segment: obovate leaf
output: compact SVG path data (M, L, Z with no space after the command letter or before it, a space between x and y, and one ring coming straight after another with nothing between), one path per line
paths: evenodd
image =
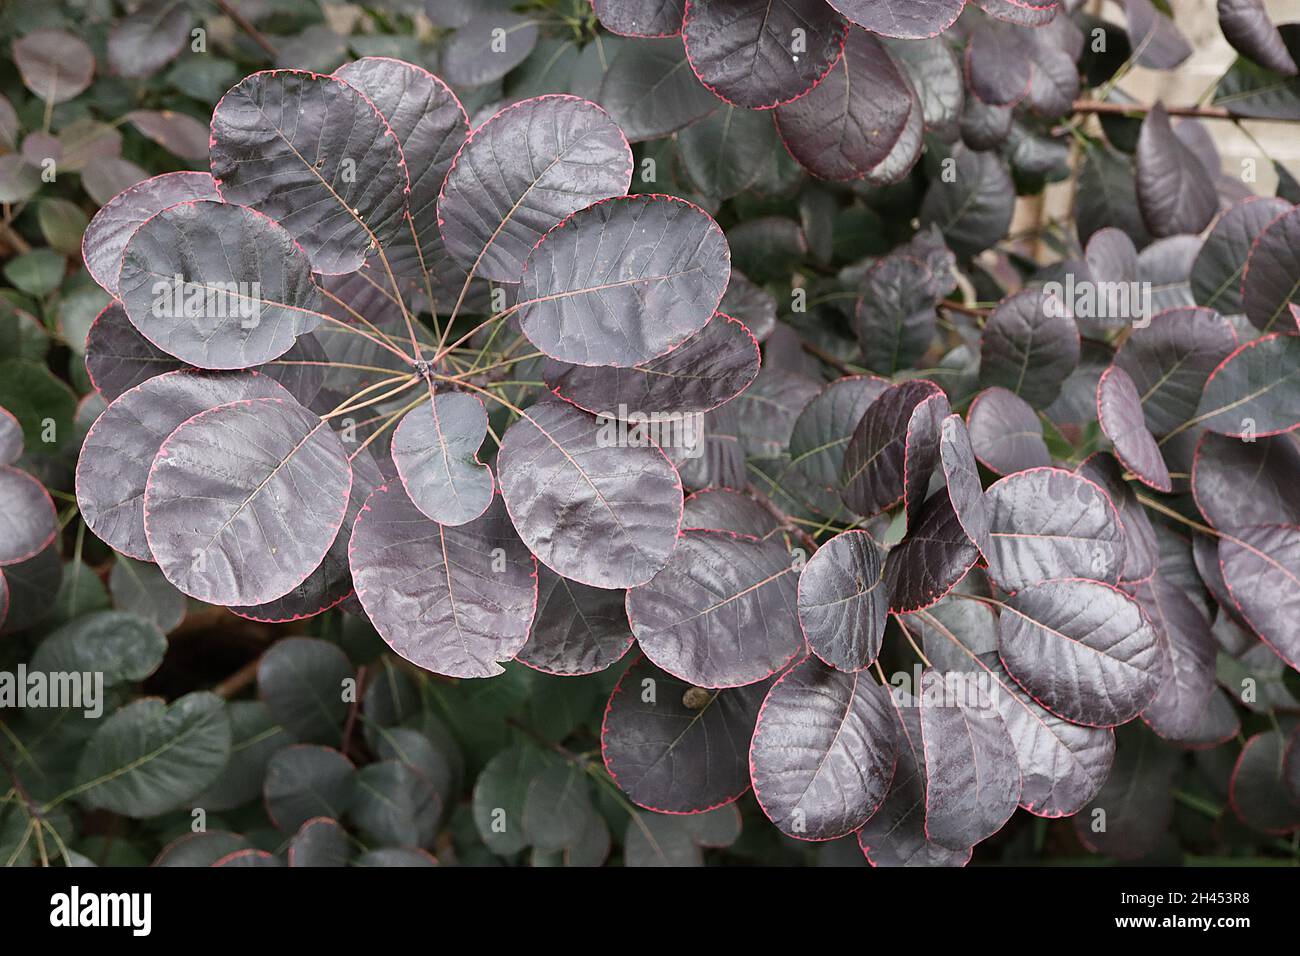
M257 669L258 692L273 720L302 742L321 743L337 742L349 710L344 683L356 674L347 657L337 645L315 638L289 637L275 643L263 654Z
M467 393L446 391L432 395L429 403L419 405L404 416L393 434L392 457L402 484L411 500L425 516L443 525L462 525L482 515L495 496L495 484L490 468L478 460L478 451L487 434L488 418L481 399Z
M973 257L1006 235L1013 213L1014 188L1006 162L995 153L978 152L959 146L952 155L956 162L953 179L946 177L933 179L922 202L919 219L922 226L934 224L941 230L949 247L960 256Z
M1193 461L1191 488L1199 510L1212 527L1227 531L1237 527L1282 522L1300 525L1300 487L1294 477L1300 470L1300 446L1294 435L1277 436L1246 442L1207 432L1200 437Z
M1004 387L1037 408L1044 408L1056 399L1062 384L1078 364L1081 346L1077 326L1068 312L1069 303L1041 290L1027 290L1004 299L986 321L981 341L980 358L980 384L985 387L996 386Z
M1145 581L1155 573L1160 557L1159 546L1153 526L1144 507L1140 504L1132 487L1125 481L1123 468L1114 456L1103 451L1087 457L1076 470L1079 475L1095 483L1105 492L1118 512L1123 529L1124 547L1124 558L1120 576L1121 582Z
M603 27L615 35L652 38L673 36L681 31L684 4L683 0L593 0L594 12Z
M606 669L622 659L634 641L625 609L625 592L591 587L559 576L544 565L537 566L538 582L538 604L529 639L515 658L522 663L545 673L567 676L595 673Z
M853 673L869 666L879 654L889 607L888 593L884 584L885 554L866 531L854 530L837 535L818 549L801 572L798 584L797 603L799 623L813 653L833 668Z
M1289 432L1300 426L1300 336L1272 334L1260 337L1242 345L1220 363L1207 380L1193 421L1216 433L1237 437L1247 434L1258 437Z
M317 817L304 822L290 843L288 851L288 866L293 867L345 867L352 852L347 832L338 822L327 817Z
M134 327L120 303L112 302L94 320L87 335L85 361L87 375L106 402L112 402L132 388L150 378L185 367L185 363L156 347Z
M42 27L14 40L12 46L13 60L26 87L42 100L50 104L58 104L72 99L89 87L94 72L95 60L93 52L84 41L66 31Z
M273 824L284 833L294 833L308 820L322 816L341 820L354 802L357 786L356 767L340 752L328 747L306 744L298 744L284 748L272 756L267 765L263 789L263 798L267 814Z
M1300 526L1285 524L1265 524L1236 529L1219 540L1219 563L1227 587L1239 610L1254 632L1293 668L1300 669Z
M1051 464L1051 457L1042 436L1042 425L1032 407L1018 396L1004 388L994 387L981 391L970 404L967 425L973 450L979 462L997 474L1005 475Z
M61 626L42 641L31 657L31 669L48 673L93 673L101 675L105 686L112 687L122 683L142 681L157 670L167 649L167 641L161 630L152 622L128 613L104 610L87 615Z
M1112 365L1103 372L1098 385L1097 396L1098 417L1102 430L1114 445L1115 454L1134 476L1148 486L1160 491L1169 492L1172 486L1168 469L1157 444L1146 427L1140 398L1132 380L1122 368Z
M58 516L52 499L40 482L29 474L14 467L0 465L0 566L17 564L34 557L53 541L58 531Z
M775 681L762 707L750 747L750 769L756 797L765 814L786 835L805 840L830 840L855 831L873 815L884 799L894 773L898 745L888 692L867 673L845 674L809 658Z
M1215 309L1225 314L1243 314L1241 282L1252 247L1256 239L1272 221L1293 207L1283 199L1251 196L1232 206L1219 217L1196 259L1191 275L1192 291L1197 304Z
M1163 105L1158 102L1143 120L1136 153L1137 171L1136 185L1138 202L1146 227L1157 237L1198 233L1210 223L1219 208L1211 176L1197 155L1174 133Z
M874 33L890 37L917 39L936 36L954 23L963 10L963 0L828 0L833 7L854 23Z
M792 466L811 483L828 490L838 488L846 448L858 423L870 406L890 385L887 380L873 376L848 376L829 383L803 408L795 422L788 443Z

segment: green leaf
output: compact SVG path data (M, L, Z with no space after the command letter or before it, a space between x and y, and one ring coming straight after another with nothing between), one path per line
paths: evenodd
M4 268L4 275L16 288L32 296L42 298L57 289L61 283L66 269L66 261L62 255L52 249L37 249L12 259Z
M35 362L20 360L0 361L0 403L18 419L23 428L25 445L29 452L61 446L73 433L72 423L76 407L76 397L69 387L54 376L48 368Z
M143 680L157 670L167 650L167 639L154 623L132 614L115 611L100 611L74 620L51 633L37 648L31 659L31 669L46 672L87 672L102 673L105 686Z

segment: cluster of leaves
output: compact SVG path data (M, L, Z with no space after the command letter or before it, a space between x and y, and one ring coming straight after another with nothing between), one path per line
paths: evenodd
M694 865L722 847L740 861L960 865L973 858L1032 859L1046 841L1121 858L1218 854L1291 858L1300 821L1300 498L1300 216L1284 170L1273 198L1228 175L1198 119L1300 118L1295 25L1273 28L1258 2L1220 2L1224 33L1241 53L1204 109L1132 104L1118 86L1133 64L1172 70L1192 52L1166 9L1129 0L1125 30L1059 3L918 1L428 3L365 9L352 32L237 14L239 58L270 62L219 97L201 140L206 169L130 177L79 235L83 275L101 301L64 383L44 345L65 277L9 300L16 359L1 365L0 620L6 669L103 675L104 710L26 708L4 715L3 860L195 865L409 865L525 859L535 865ZM192 16L182 4L151 4L106 28L108 62L120 77L179 71ZM44 111L44 145L76 120L55 110L77 37L25 30L13 58ZM1074 221L1038 227L1039 257L1008 236L1017 197L1074 178ZM1150 289L1150 308L1134 315L1060 290ZM0 159L9 178L31 166L26 148ZM1040 824L1006 828L1018 807Z

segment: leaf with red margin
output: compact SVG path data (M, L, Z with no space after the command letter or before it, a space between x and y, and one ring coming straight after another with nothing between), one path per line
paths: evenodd
M383 248L406 233L409 182L402 150L392 129L369 99L341 79L293 70L271 70L251 74L225 94L212 113L211 172L223 200L250 206L275 220L304 247L316 272L327 274L351 273L362 265L374 240Z
M772 685L759 713L749 752L749 766L756 799L764 813L782 833L797 839L821 841L842 837L862 827L883 802L894 774L898 744L888 691L866 673L845 674L811 658L793 667Z
M1060 8L1060 0L1038 0L1032 3L1025 0L975 0L981 9L988 15L1007 22L1029 27L1044 26L1055 18Z
M1272 334L1245 343L1225 359L1209 376L1198 406L1195 421L1210 431L1239 438L1247 433L1260 437L1288 432L1300 427L1300 336Z
M351 847L346 830L336 821L327 817L315 817L303 823L290 842L288 849L288 867L345 867L351 855Z
M1110 770L1116 747L1111 729L1084 727L1064 720L1036 703L1007 672L996 652L997 619L988 605L968 600L948 601L907 617L907 626L920 634L925 652L939 670L971 672L972 666L982 669L995 684L993 700L1013 741L1022 781L1020 805L1034 815L1051 818L1072 815L1097 794Z
M723 530L760 539L768 537L782 526L775 516L755 500L742 492L726 488L706 488L692 494L685 499L682 530Z
M1081 345L1077 326L1068 313L1069 304L1039 289L1018 292L1003 300L988 318L983 330L979 380L981 387L998 386L1006 388L1036 408L1044 408L1057 398L1062 384L1079 363Z
M1028 586L1009 599L1001 614L999 629L999 654L1008 671L1038 703L1067 720L1089 726L1113 726L1127 722L1145 710L1159 690L1164 652L1156 632L1136 601L1110 584L1080 579L1050 580Z
M642 413L683 414L708 411L736 397L747 388L759 374L761 359L757 341L741 322L717 312L707 325L667 354L631 368L575 365L547 359L542 377L556 395L589 412L610 417L625 417L619 407Z
M927 380L917 378L888 388L870 405L855 429L846 447L841 474L841 496L847 506L857 514L871 516L890 509L902 500L911 518L919 511L931 474L938 459L941 421L950 411L946 397L939 386Z
M594 11L601 25L611 33L621 36L656 38L674 36L680 32L684 15L684 0L592 0Z
M989 20L980 24L971 34L964 57L964 74L968 88L984 103L995 106L1014 107L1028 95L1034 71L1033 61L1026 55L1026 38L1020 29L998 20Z
M425 516L443 525L462 525L482 515L491 503L495 493L495 484L490 468L476 457L488 430L488 417L482 401L478 397L462 392L444 391L434 395L428 404L421 404L404 416L392 436L392 454L401 482L412 501Z
M1153 626L1168 646L1172 661L1172 668L1149 705L1142 713L1143 720L1162 737L1178 742L1194 734L1203 717L1215 687L1215 666L1218 647L1211 633L1209 623L1181 589L1158 573L1149 580L1130 587L1129 592L1143 609Z
M923 675L919 708L926 767L925 828L927 839L953 850L975 845L998 831L1010 818L1020 802L1022 783L1015 747L1005 722L990 699L966 700L965 688L977 686L962 672L944 674L929 668Z
M418 276L439 271L448 255L438 227L437 199L453 159L469 133L467 113L453 92L437 77L418 66L388 57L366 57L339 67L333 75L361 92L384 117L401 147L410 184L407 231L396 235L386 250L389 264L397 276Z
M684 531L666 567L647 584L628 590L627 609L633 631L645 655L664 670L701 687L732 687L755 683L775 674L807 649L797 619L797 577L789 555L780 543L770 540L761 542L719 531Z
M914 366L930 347L937 329L936 299L931 288L933 281L929 267L917 258L904 254L888 255L876 262L861 280L862 294L855 306L853 323L867 368L888 375Z
M98 284L112 295L117 297L123 252L133 232L143 223L164 209L177 203L194 200L221 200L211 176L204 172L173 172L147 179L131 187L114 197L97 212L86 228L82 238L82 256L87 269Z
M0 466L0 565L17 564L34 557L53 541L58 530L58 516L52 499L39 480L14 466Z
M1198 441L1192 469L1191 488L1198 507L1208 523L1216 529L1229 530L1236 527L1274 523L1300 524L1300 484L1295 480L1300 471L1300 442L1294 434L1265 437L1250 443L1206 431Z
M1292 208L1271 221L1256 237L1251 246L1242 277L1241 294L1242 308L1250 322L1264 333L1275 331L1293 334L1297 331L1296 309L1300 304L1300 223L1300 210Z
M120 303L112 302L102 310L91 325L87 337L85 356L86 371L92 383L107 402L111 403L127 391L149 378L185 367L185 363L156 347L134 327Z
M779 5L766 0L690 0L685 6L682 34L688 59L699 80L723 101L743 108L763 110L787 103L807 93L826 75L842 54L847 23L819 0L784 0ZM802 52L790 50L791 39L798 35L804 39Z
M883 803L858 832L859 845L873 867L917 866L965 866L971 856L971 848L950 850L930 841L925 834L926 762L920 722L921 718L918 702L900 688L894 688L890 695L896 739L898 744L895 773Z
M1273 220L1292 209L1291 204L1280 198L1251 196L1230 207L1219 217L1196 258L1191 275L1191 288L1197 304L1228 314L1244 314L1241 286L1248 258L1256 239Z
M422 668L452 677L488 677L504 673L499 663L513 659L527 641L538 599L535 562L513 531L503 505L497 498L482 516L462 526L441 526L422 515L399 485L389 484L376 489L358 516L350 543L349 558L358 598L375 628L396 653Z
M934 37L951 26L962 12L964 0L827 0L831 5L853 23L882 36L910 39Z
M1279 32L1270 19L1262 0L1219 0L1217 7L1219 25L1226 39L1240 54L1269 70L1289 76L1295 76L1298 72L1296 62L1288 50Z
M162 442L148 476L143 499L144 525L149 550L168 580L185 594L213 604L254 605L272 601L301 584L322 561L336 538L347 509L353 473L341 444L326 422L290 399L257 399L218 406L188 419Z
M682 41L673 37L647 40L620 45L601 82L599 101L632 142L639 142L669 135L704 117L718 107L718 100L700 83L687 62Z
M1058 468L1037 468L1007 476L990 486L985 495L990 508L992 551L989 563L990 578L1003 590L1014 591L1052 578L1081 577L1112 583L1118 581L1125 554L1124 529L1117 511L1103 490L1091 481Z
M1148 0L1126 0L1125 7L1130 48L1134 51L1133 57L1139 65L1158 70L1169 70L1180 64L1192 54L1192 48L1172 19L1160 11Z
M885 563L885 582L891 612L915 611L936 603L962 580L979 559L979 550L969 539L954 510L946 489L940 489L926 502L906 536L890 551Z
M967 425L974 453L978 461L990 470L1001 476L1052 464L1051 458L1042 435L1042 425L1032 407L1017 395L1000 386L982 390L972 402L968 412Z
M1153 236L1160 237L1198 233L1211 223L1218 210L1218 200L1210 174L1200 159L1173 131L1165 108L1158 102L1142 121L1136 153L1136 188L1138 203L1144 223Z
M642 656L625 671L608 700L600 732L603 761L612 778L635 804L657 812L697 814L732 802L750 788L747 758L755 724L768 684L705 692L660 670Z
M1156 571L1160 556L1155 531L1145 510L1138 501L1133 489L1123 478L1123 469L1113 455L1099 451L1090 456L1077 467L1076 473L1100 486L1116 507L1123 530L1124 546L1124 557L1119 580L1123 582L1138 582L1150 578Z
M989 511L979 474L977 461L967 427L959 415L953 414L944 419L941 428L940 458L952 507L968 539L986 556L991 550Z
M584 365L636 366L669 352L705 326L714 314L728 283L731 257L725 236L712 218L696 206L674 197L650 194L600 201L573 215L544 234L525 262L518 303L520 328L532 343L552 358Z
M319 289L312 280L310 261L288 232L268 218L246 207L210 201L193 201L172 206L140 225L126 245L119 282L122 301L131 323L155 346L197 367L216 369L234 369L260 365L288 352L296 338L319 325Z
M1219 561L1225 583L1239 610L1254 632L1293 668L1300 670L1300 525L1269 524L1239 528L1219 539Z
M846 447L867 409L890 385L888 380L872 376L850 376L830 382L803 408L795 422L788 444L792 467L809 482L829 490L838 489Z
M799 577L797 599L799 623L813 653L828 665L842 671L855 672L867 667L877 658L883 638L890 602L884 584L885 554L867 531L852 530L837 535L819 548L805 566Z
M519 651L515 658L527 666L545 673L567 676L596 673L604 670L621 660L632 645L634 640L626 614L624 592L590 587L561 577L542 564L538 568L538 604L527 643Z
M598 105L568 95L550 95L524 100L505 108L473 131L455 156L437 201L438 227L449 252L476 276L497 281L518 282L530 252L548 230L577 211L604 199L626 195L631 179L633 154L623 132Z
M1134 329L1115 354L1114 364L1125 371L1133 381L1140 398L1147 427L1156 436L1167 436L1194 416L1207 379L1217 366L1237 348L1237 335L1231 324L1213 309L1186 307L1162 311L1152 317L1149 325Z
M138 560L153 561L143 522L144 495L149 471L161 445L183 422L206 410L235 401L269 398L292 399L288 392L270 377L252 372L206 373L181 370L151 378L120 396L94 421L83 442L76 470L76 487L80 513L93 533L116 550Z
M1139 721L1116 730L1116 756L1110 775L1093 801L1073 818L1074 830L1081 843L1091 851L1126 860L1139 859L1154 850L1167 831L1173 812L1173 778L1180 764L1179 751L1164 742Z
M675 546L682 513L682 487L675 469L659 448L650 443L625 448L605 439L605 431L612 427L561 401L532 405L504 434L497 460L498 483L516 528L529 549L544 563L563 576L595 587L620 588L644 585L667 564Z
M0 465L10 465L17 461L23 453L23 433L21 424L15 416L0 405Z
M1286 741L1278 730L1270 730L1254 735L1248 740L1237 758L1230 781L1229 800L1235 814L1240 821L1255 830L1272 834L1286 834L1300 827L1300 801L1296 800L1288 787L1285 770Z
M912 113L920 113L915 93L903 72L877 38L862 30L849 29L843 55L811 93L776 109L776 127L788 151L804 168L820 178L839 181L863 178L884 164L905 135Z
M152 863L153 867L210 867L220 860L242 849L249 849L248 840L242 835L220 829L186 833L164 846Z
M1138 480L1150 487L1163 492L1171 492L1172 486L1169 471L1156 442L1146 427L1140 398L1132 380L1122 368L1112 365L1102 373L1097 389L1097 403L1098 417L1103 433L1111 440L1117 457Z

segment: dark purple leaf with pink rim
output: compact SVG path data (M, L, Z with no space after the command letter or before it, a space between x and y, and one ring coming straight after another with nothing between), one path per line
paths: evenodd
M546 673L566 676L597 673L620 661L632 645L634 640L627 617L624 592L590 587L561 577L542 564L538 568L538 605L528 640L515 657L521 663Z
M1291 204L1279 198L1252 196L1228 208L1218 219L1197 256L1191 274L1191 288L1197 304L1215 309L1225 314L1239 314L1244 312L1241 290L1242 280L1248 258L1255 240L1273 220L1292 209Z
M884 36L908 39L918 39L936 36L954 23L962 11L965 0L828 0L832 6L852 22L871 32Z
M153 177L131 187L114 197L97 212L86 228L82 238L82 254L87 269L98 284L112 295L117 296L123 253L132 234L139 225L169 206L186 201L220 199L211 176L205 172L175 172Z
M989 513L979 475L977 460L966 424L959 415L953 414L944 419L941 426L940 457L952 508L968 539L985 555L991 550Z
M399 485L389 483L373 493L355 522L348 556L358 598L378 632L396 653L422 668L453 677L489 677L503 673L502 662L511 660L526 643L537 603L537 583L534 559L515 534L503 503L497 498L481 517L460 526L442 526L422 515Z
M1270 19L1262 0L1218 0L1217 9L1219 24L1224 36L1237 52L1271 71L1294 77L1297 72L1297 65L1287 48L1279 32Z
M782 526L774 515L755 500L742 492L726 488L706 488L692 494L685 499L682 529L724 530L761 539L769 536Z
M1035 65L1027 54L1026 38L1020 30L1004 22L990 20L980 24L972 33L964 56L965 77L968 88L984 103L995 106L1015 107L1028 95Z
M1209 623L1182 590L1158 573L1149 580L1128 588L1129 592L1137 601L1168 648L1172 663L1172 667L1142 715L1143 720L1160 736L1176 741L1190 737L1200 724L1215 686L1215 661L1218 648L1211 633Z
M941 421L949 412L947 398L938 386L926 380L912 380L890 387L871 404L856 427L846 447L841 473L842 497L846 505L857 514L870 516L892 508L902 500L912 515L919 509L938 455Z
M684 14L684 0L592 0L595 13L603 28L617 35L650 38L671 36L680 32Z
M717 312L707 325L667 354L632 368L574 365L547 359L543 374L546 383L560 397L594 414L621 417L620 408L640 413L682 414L707 411L736 397L750 385L759 373L761 358L757 342L743 323Z
M972 686L961 672L944 674L929 668L922 677L923 682L941 682L955 690L940 692L923 686L919 706L926 767L925 832L929 840L954 850L976 844L1000 830L1017 808L1021 796L1022 782L1014 744L1005 722L990 699L967 700L962 688Z
M1058 396L1062 384L1078 364L1080 355L1080 341L1076 324L1068 313L1069 304L1040 290L1026 290L1004 299L986 321L981 341L980 386L1003 386L1036 408L1046 407Z
M792 465L807 480L825 489L838 489L846 446L867 409L891 384L885 379L872 376L850 376L828 383L800 412L789 439L789 449Z
M848 531L834 537L821 546L808 561L799 577L797 599L799 623L813 653L828 665L842 671L853 672L868 667L879 654L889 608L888 593L884 583L885 553L866 531Z
M1060 8L1059 0L975 0L981 9L989 15L1005 21L1023 26L1036 27L1050 23L1056 16Z
M1168 493L1172 487L1168 469L1157 444L1146 427L1140 398L1132 380L1122 368L1112 365L1102 375L1098 385L1097 396L1098 417L1103 433L1111 440L1117 457L1138 480L1150 487Z
M270 602L298 586L319 566L336 538L347 509L352 473L341 443L326 423L291 399L259 399L218 406L189 419L164 440L150 470L144 494L144 526L150 552L169 581L185 594L210 603L245 606Z
M867 673L845 674L811 658L792 668L773 684L761 709L750 746L749 765L756 798L765 815L786 835L805 840L831 840L853 832L863 825L883 802L894 773L898 746L889 693Z
M1208 377L1197 409L1195 421L1210 431L1233 437L1251 436L1260 437L1288 432L1300 427L1300 336L1272 334L1247 342L1226 358Z
M1123 478L1123 468L1112 454L1100 452L1090 456L1077 467L1076 473L1100 486L1117 509L1123 529L1124 547L1124 558L1120 576L1120 582L1144 581L1155 573L1159 558L1159 549L1154 530L1146 511L1140 504L1133 489Z
M487 433L488 417L482 401L476 396L462 392L444 391L434 395L429 403L419 405L404 416L393 434L392 456L402 483L412 501L425 516L443 525L462 525L482 515L493 501L495 485L490 468L479 461L477 455Z
M990 515L992 553L989 557L989 576L1001 589L1013 592L1049 579L1079 577L1112 583L1118 581L1125 556L1124 530L1118 512L1103 490L1091 481L1058 468L1037 468L1008 476L991 485L986 494Z
M1300 443L1294 434L1262 438L1252 443L1207 432L1200 437L1193 462L1191 486L1198 508L1209 524L1218 529L1228 531L1236 527L1273 523L1300 524L1300 487L1295 478L1300 472Z
M571 405L556 401L531 406L504 434L497 460L498 482L513 521L525 543L541 561L563 576L597 587L617 588L644 585L667 564L676 544L682 509L682 487L675 468L654 444L624 447L605 440L605 432L612 429Z
M996 474L1005 475L1051 464L1051 458L1042 435L1042 425L1032 407L1017 395L1001 387L991 387L980 392L969 407L967 425L973 450L979 462Z
M38 479L14 467L6 465L0 467L0 566L17 564L34 557L53 541L58 530L58 516L52 499Z
M680 199L656 194L601 201L570 217L547 233L532 251L525 264L520 291L520 327L529 340L550 357L575 364L633 366L663 355L703 328L714 313L730 278L730 254L725 237L715 222L699 208Z
M112 302L97 316L88 333L85 352L86 369L91 381L106 401L111 403L127 391L149 378L185 367L185 363L156 347L131 324L121 303Z
M1266 524L1234 529L1231 535L1219 540L1219 561L1226 585L1239 610L1254 632L1293 668L1300 669L1300 525Z
M627 609L632 629L645 655L667 672L701 687L730 687L756 683L776 673L806 649L797 618L797 576L791 557L776 540L756 541L720 531L684 531L666 567L647 584L628 590Z
M1136 186L1138 203L1144 223L1153 236L1160 237L1198 233L1210 223L1218 211L1218 200L1209 172L1200 159L1172 130L1167 112L1158 102L1143 120L1136 153Z
M957 144L951 158L955 160L954 175L932 179L921 205L919 220L922 226L935 225L941 230L949 247L962 258L971 258L991 247L1007 234L1014 212L1014 186L1007 161L995 152L979 152Z
M237 369L263 364L289 351L296 338L319 325L319 291L312 279L310 260L284 228L248 207L208 201L195 201L170 207L141 225L126 244L119 283L122 301L131 323L156 347L194 366L213 369ZM242 254L232 257L230 248L238 248Z
M732 689L705 691L666 673L641 656L622 674L608 701L601 728L601 748L605 766L618 786L638 805L658 812L695 814L730 803L749 789L748 747L768 684Z
M1164 651L1154 629L1136 601L1112 586L1094 581L1067 578L1029 585L1010 598L1002 611L999 628L999 654L1008 671L1038 703L1067 720L1089 726L1112 726L1132 720L1150 704L1160 687Z
M1125 0L1125 10L1127 17L1129 42L1136 62L1145 67L1158 70L1169 70L1179 65L1192 54L1192 48L1172 19L1157 9L1150 0Z
M211 171L223 200L253 207L276 221L303 246L316 272L343 275L361 267L374 240L385 247L408 231L407 198L410 186L399 141L379 111L363 94L337 78L293 70L268 70L250 75L225 94L212 116ZM357 156L356 143L370 144Z
M1285 771L1286 740L1277 729L1253 735L1245 744L1232 771L1229 794L1230 805L1240 821L1255 830L1272 834L1286 834L1300 827L1300 805L1288 787Z
M862 280L863 293L856 303L853 323L863 354L863 364L874 371L890 375L904 368L914 367L930 347L937 330L936 298L930 287L934 283L929 266L908 254L889 255L876 263Z
M967 535L954 510L946 489L940 489L925 503L903 540L890 551L885 563L885 583L891 612L915 611L934 604L962 580L979 559L980 552Z
M689 63L701 82L726 102L749 109L768 109L791 101L811 90L841 57L847 26L844 20L819 0L789 0L777 5L765 0L718 1L714 0L694 0L686 5L682 34ZM796 35L803 41L800 50L790 49Z
M1297 332L1296 308L1300 305L1300 282L1296 278L1300 271L1300 210L1292 208L1271 221L1255 238L1246 261L1241 286L1242 308L1250 322L1263 333L1278 332L1293 334Z
M163 442L185 421L206 410L235 401L275 398L293 400L286 390L267 376L254 373L203 373L178 370L152 378L120 396L95 420L83 443L76 471L76 486L80 513L93 533L116 550L139 560L152 561L143 521L144 494L150 468Z

